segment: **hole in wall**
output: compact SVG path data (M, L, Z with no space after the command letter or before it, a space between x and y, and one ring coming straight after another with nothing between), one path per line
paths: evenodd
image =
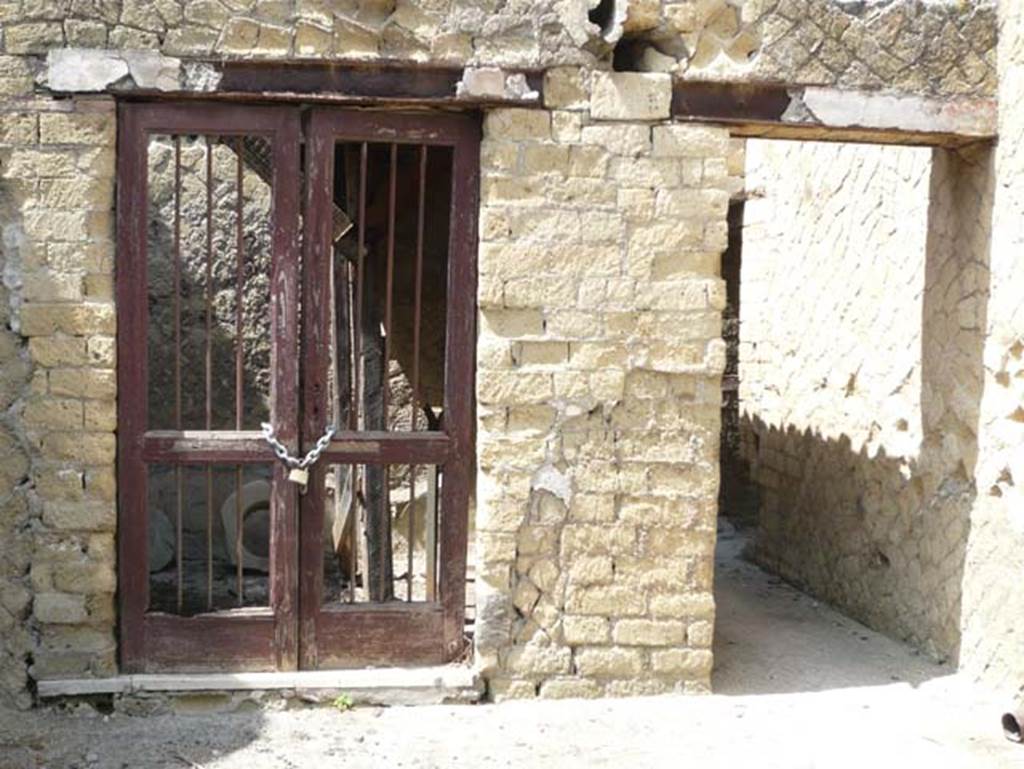
M615 46L612 55L612 63L614 71L623 72L673 72L679 66L679 62L689 59L689 52L680 36L667 33L662 27L623 37Z
M588 20L600 28L602 36L608 36L613 30L615 15L615 0L599 0L598 4L588 11Z

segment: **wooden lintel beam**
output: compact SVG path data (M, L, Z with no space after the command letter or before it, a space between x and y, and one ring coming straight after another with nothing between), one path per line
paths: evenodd
M221 72L217 91L241 94L265 95L284 94L340 99L345 101L376 100L429 103L515 103L521 106L539 106L544 73L534 70L501 70L501 76L522 76L530 90L536 92L533 99L524 99L498 94L457 93L458 86L465 78L467 70L461 67L421 66L393 63L307 63L302 64L236 61L225 61L212 64Z
M996 138L996 103L994 99L973 97L939 98L918 95L846 90L813 86L795 86L772 84L692 82L677 80L673 86L672 116L676 121L723 124L738 136L804 140L841 141L942 146L957 146Z

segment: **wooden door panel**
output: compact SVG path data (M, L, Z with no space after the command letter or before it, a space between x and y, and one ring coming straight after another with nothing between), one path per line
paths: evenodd
M254 428L263 417L271 420L280 438L297 449L297 386L299 117L295 109L206 104L129 103L119 107L117 300L119 317L119 593L123 672L171 670L294 668L297 662L296 601L296 492ZM248 554L244 541L251 518L241 511L243 483L266 487L265 523L249 542L266 544L264 556ZM226 532L232 490L239 510L233 543ZM266 578L248 575L251 558L270 565Z
M463 647L466 540L472 442L476 234L479 128L474 117L315 109L307 122L307 175L303 293L303 445L311 446L330 423L339 430L310 477L309 491L301 498L300 577L300 666L307 668L443 662L459 656ZM403 498L407 520L400 518Z

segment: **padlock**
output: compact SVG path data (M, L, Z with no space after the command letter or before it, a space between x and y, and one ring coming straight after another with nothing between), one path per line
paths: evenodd
M288 481L301 485L303 492L308 484L309 476L309 471L303 468L295 467L290 470L288 474Z

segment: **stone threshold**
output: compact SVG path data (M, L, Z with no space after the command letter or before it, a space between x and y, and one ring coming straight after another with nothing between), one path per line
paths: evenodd
M380 668L349 670L191 674L137 674L91 679L50 679L37 682L37 694L42 699L94 695L134 695L150 693L161 693L169 695L199 692L291 692L317 700L332 693L345 694L355 703L384 705L470 703L480 701L484 688L482 682L471 667L449 665L417 668Z

